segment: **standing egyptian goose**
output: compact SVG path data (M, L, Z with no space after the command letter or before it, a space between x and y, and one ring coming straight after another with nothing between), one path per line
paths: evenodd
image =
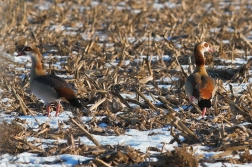
M187 95L189 98L190 102L194 102L198 103L199 108L202 110L202 117L204 116L206 112L206 108L210 108L211 106L211 98L214 96L215 92L215 81L210 77L206 71L205 67L205 63L204 52L210 52L214 51L210 48L210 45L206 42L201 42L197 44L196 43L194 50L194 55L196 67L193 73L186 79L185 86L185 91Z
M43 100L46 105L47 116L49 117L50 115L50 102L57 102L56 109L56 116L58 116L59 112L60 105L60 101L63 101L69 103L73 106L79 108L82 106L77 97L75 93L69 86L64 79L54 75L46 75L42 68L42 56L38 49L34 47L25 46L22 50L17 56L20 56L27 55L31 57L32 63L31 71L30 76L30 86L32 93L36 95L38 98Z

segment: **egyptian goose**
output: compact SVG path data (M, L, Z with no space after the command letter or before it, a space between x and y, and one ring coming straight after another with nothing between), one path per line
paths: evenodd
M60 105L60 101L63 101L69 103L73 106L79 108L82 106L77 97L75 93L70 87L65 80L57 76L53 75L46 75L45 71L42 68L42 56L38 48L34 47L25 46L22 50L17 56L20 56L27 55L31 57L32 63L31 71L30 76L30 86L32 93L40 99L42 99L46 105L47 116L49 117L50 115L50 102L57 102L56 109L56 116L58 116L59 112Z
M215 82L208 74L205 68L205 63L204 52L210 52L214 51L210 48L210 45L206 42L201 42L197 44L196 43L194 50L194 55L196 67L192 74L189 75L186 80L185 85L185 91L187 95L189 98L190 102L194 102L198 103L199 108L202 110L202 116L203 118L206 112L206 108L210 108L211 106L211 98L214 96L215 92Z

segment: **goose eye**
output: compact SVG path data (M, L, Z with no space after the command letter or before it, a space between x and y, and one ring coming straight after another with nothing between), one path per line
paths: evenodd
M207 47L209 46L208 43L205 43L204 46Z
M31 48L30 47L26 47L25 50L26 51L31 51Z

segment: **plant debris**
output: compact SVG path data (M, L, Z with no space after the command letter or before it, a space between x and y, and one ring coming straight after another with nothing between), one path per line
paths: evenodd
M22 1L0 2L0 17L3 21L0 25L1 30L0 37L0 85L1 113L16 118L11 121L4 121L0 123L0 147L1 153L17 154L25 152L35 153L39 156L55 156L63 154L70 154L91 157L89 161L79 162L78 166L149 166L194 167L204 163L227 162L235 164L252 163L252 155L249 151L252 147L252 90L250 81L251 75L251 23L251 3L247 1L234 1L230 2L213 0L209 1L147 1L143 0L135 1L115 1L105 0L94 5L91 1ZM58 128L52 128L48 123L40 124L36 115L45 115L45 109L42 103L31 94L29 86L29 63L18 63L14 61L14 53L20 51L25 44L33 44L40 48L41 53L45 56L43 60L44 68L49 74L64 75L68 83L74 88L84 107L80 110L63 103L61 107L61 111L67 110L72 111L74 116L63 122L58 122ZM207 72L216 80L218 89L216 95L213 99L213 107L209 110L206 118L198 119L200 112L197 106L189 103L184 90L185 78L189 75L191 66L184 66L190 64L187 58L193 58L193 50L194 44L202 40L209 41L216 52L211 55L206 55ZM151 130L164 127L168 124L172 126L168 130L173 137L169 144L176 142L181 146L171 151L154 147L149 147L147 152L142 152L129 146L121 145L101 145L93 135L110 136L117 136L124 135L127 129L135 129L141 131ZM207 146L209 152L222 152L209 157L196 154L194 149L198 146ZM18 116L32 115L38 124L36 129L29 126L25 120ZM87 145L79 141L80 136L85 136L95 145ZM85 123L79 119L84 116L94 117ZM42 147L44 143L43 139L56 140L52 143L47 143L47 147ZM247 60L245 64L239 63L235 60ZM102 123L106 124L106 128L98 127ZM150 158L156 158L157 162L150 162ZM157 3L163 7L156 7ZM30 136L35 140L28 140ZM66 140L61 144L59 140ZM153 132L150 136L158 134ZM99 120L96 116L102 116Z

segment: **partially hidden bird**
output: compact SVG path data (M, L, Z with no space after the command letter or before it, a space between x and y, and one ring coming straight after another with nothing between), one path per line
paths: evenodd
M57 103L56 108L56 116L60 115L59 114L60 105L60 101L63 101L69 103L73 106L77 108L81 108L83 106L82 105L78 99L76 94L74 91L67 83L64 79L59 77L55 75L47 75L43 69L42 68L42 56L38 48L31 46L25 46L22 50L17 56L25 56L27 55L31 57L32 63L30 75L30 87L31 91L35 96L44 101L44 102L46 106L47 115L49 118L50 114L50 104L51 102L55 102Z
M206 108L210 108L211 106L211 100L213 97L215 93L216 88L214 79L209 76L206 70L205 65L205 60L204 53L207 52L213 52L213 51L210 46L207 42L201 42L197 44L196 44L194 48L194 55L196 67L193 72L193 73L188 76L185 83L185 91L191 103L192 102L198 103L199 108L202 110L202 116L203 118L206 112Z

